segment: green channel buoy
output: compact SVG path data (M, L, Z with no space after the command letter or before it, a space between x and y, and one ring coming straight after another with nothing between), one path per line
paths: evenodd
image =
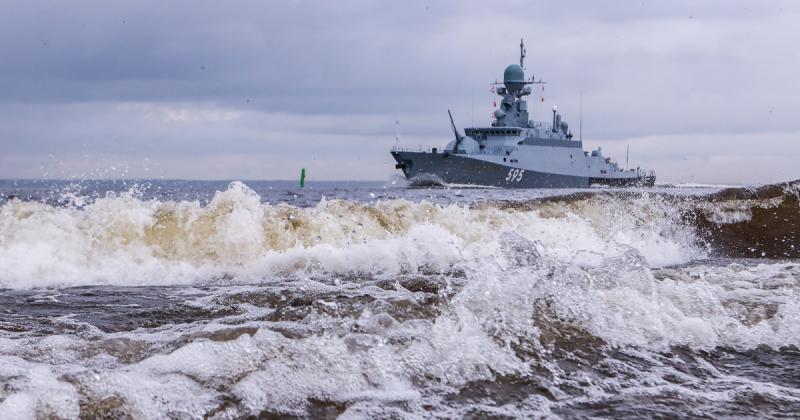
M300 178L300 188L304 188L305 179L306 175L306 171L305 168L303 168L301 169Z

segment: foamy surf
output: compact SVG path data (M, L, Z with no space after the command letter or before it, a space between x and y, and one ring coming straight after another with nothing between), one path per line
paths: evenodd
M593 416L671 415L679 405L700 413L778 415L800 408L797 378L792 369L800 342L800 264L796 259L750 258L745 243L759 253L791 251L791 229L783 229L795 206L796 184L747 191L725 191L702 197L641 190L625 192L601 190L541 199L493 201L470 204L403 199L324 199L309 207L267 202L243 183L232 183L207 201L147 199L132 193L56 205L13 199L0 206L2 283L0 326L0 412L19 417L185 417L234 418L252 416L344 417ZM752 232L765 225L781 235L770 245Z
M703 255L691 230L682 226L671 204L650 196L626 201L605 200L560 206L553 203L528 210L500 209L490 205L474 208L456 204L442 205L398 199L365 204L344 200L325 200L310 208L266 204L243 183L235 182L227 190L217 192L209 203L141 200L130 195L102 198L84 206L53 206L40 203L11 200L0 207L3 234L0 238L0 263L6 268L0 276L0 286L10 288L93 285L167 285L224 282L257 282L285 276L323 274L363 274L388 276L425 270L442 271L471 262L494 259L500 236L511 231L527 239L541 242L546 254L587 266L621 254L628 246L638 251L654 266L683 263Z

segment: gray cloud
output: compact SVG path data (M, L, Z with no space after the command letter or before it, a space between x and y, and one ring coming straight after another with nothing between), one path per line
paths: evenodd
M578 97L583 95L586 143L617 151L634 142L640 164L654 167L664 179L727 182L764 182L800 175L789 163L800 156L793 142L800 128L795 115L800 106L800 86L794 80L800 69L798 50L800 7L788 0L759 4L746 1L604 2L582 1L550 2L509 1L500 3L424 0L397 2L345 1L270 1L213 2L193 1L112 3L96 1L11 1L0 3L0 57L0 177L35 177L47 174L92 174L93 166L129 166L130 171L119 176L147 176L143 168L157 164L162 176L198 178L293 178L295 162L318 162L317 175L339 179L385 179L393 170L387 151L394 137L394 119L401 120L403 144L445 144L450 134L445 110L453 109L460 126L487 124L493 98L488 89L507 64L517 60L519 37L526 38L528 71L548 82L532 109L544 120L555 103L577 129ZM774 156L760 156L752 180L743 176L736 160L712 157L747 157L763 150L765 143L774 149ZM717 171L699 171L691 166L699 149ZM355 158L355 165L322 165ZM217 158L215 172L202 170Z

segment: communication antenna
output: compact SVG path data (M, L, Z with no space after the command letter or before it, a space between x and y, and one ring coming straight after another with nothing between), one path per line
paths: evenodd
M628 169L629 163L629 143L626 148L626 169Z
M400 139L400 135L399 120L397 120L395 121L396 125L396 134L395 138L396 144L399 144Z
M582 141L582 91L580 92L579 101L579 140Z

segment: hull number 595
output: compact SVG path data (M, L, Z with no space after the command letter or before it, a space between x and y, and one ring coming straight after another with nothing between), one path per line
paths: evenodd
M522 179L525 171L521 169L511 168L513 169L510 169L505 179L508 182L513 182L511 181L520 182Z

